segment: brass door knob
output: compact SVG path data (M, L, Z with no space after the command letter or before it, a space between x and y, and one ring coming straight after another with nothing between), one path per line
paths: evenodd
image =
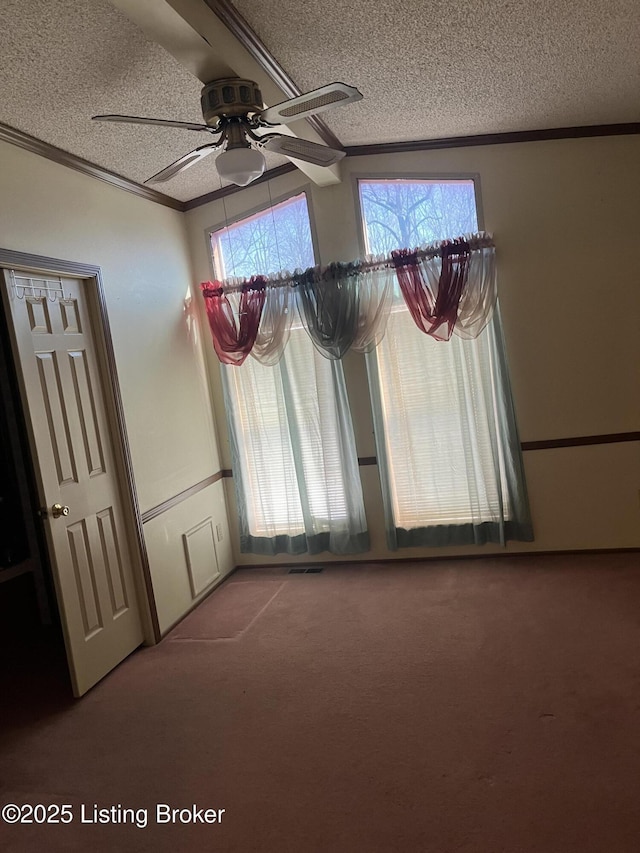
M56 502L51 509L53 518L58 518L62 516L68 516L70 512L69 506L62 505Z

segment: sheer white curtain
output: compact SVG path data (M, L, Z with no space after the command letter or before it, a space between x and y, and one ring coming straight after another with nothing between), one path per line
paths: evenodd
M241 365L221 365L233 474L239 515L241 551L261 554L330 552L342 554L368 550L369 544L353 431L341 362L333 363L319 354L298 319L296 289L284 269L306 269L315 263L306 196L302 194L268 208L211 234L214 268L219 279L228 271L243 278L228 279L223 286L237 325L242 280L263 272L264 304L251 354Z
M270 280L274 286L266 287L266 297L255 343L250 355L263 365L272 366L279 362L289 340L293 311L293 294L290 286L282 286L279 281L288 275L284 273L280 275L270 276Z
M359 278L359 305L357 329L352 348L356 352L366 353L375 348L384 337L393 299L394 285L396 280L395 271L390 265L385 263L383 256L377 257L369 256L364 259L365 263L379 263L379 265L361 274Z
M232 455L233 472L239 508L242 550L262 554L318 552L326 550L341 554L368 550L369 542L352 425L341 364L324 358L314 347L304 329L299 324L290 332L288 345L276 366L267 366L248 358L241 367L222 367Z
M481 543L489 541L505 542L508 538L532 539L519 445L497 312L479 337L468 340L454 335L448 342L437 341L419 331L405 307L398 304L388 323L386 336L375 351L367 356L376 431L376 441L386 514L387 539L390 547Z
M479 233L474 182L470 179L439 180L397 179L359 181L365 242L371 252L392 251L397 246L422 246L405 270L405 301L400 295L398 282L386 335L367 359L378 461L383 497L388 547L457 545L514 539L529 540L533 537L496 292L495 254L490 234ZM449 297L456 293L458 266L441 279L444 259L437 247L438 240L459 243L458 234L470 249L468 277L454 316L439 317L440 286L450 285ZM437 340L416 326L421 318L426 331L430 320L456 320L450 340ZM407 306L407 296L421 310L415 323ZM451 331L435 321L434 331Z
M495 247L485 245L474 249L470 254L467 284L464 290L458 309L458 315L453 335L463 338L476 338L491 320L497 300L497 279L495 263Z

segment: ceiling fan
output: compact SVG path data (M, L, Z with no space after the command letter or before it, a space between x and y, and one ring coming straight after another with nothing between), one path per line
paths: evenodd
M266 150L320 166L330 166L345 156L345 152L296 137L275 133L257 133L289 122L315 115L333 107L358 101L364 96L356 88L337 81L264 110L261 91L255 82L237 78L222 78L206 84L201 91L201 104L205 124L122 115L94 115L93 120L131 123L180 128L208 133L215 136L214 140L190 152L148 179L145 183L157 183L167 181L215 151L223 151L216 159L217 170L221 177L241 186L245 186L263 174L265 161L260 149Z

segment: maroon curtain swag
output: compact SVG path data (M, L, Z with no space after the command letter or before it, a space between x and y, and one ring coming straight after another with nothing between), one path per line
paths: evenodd
M220 361L225 364L241 365L251 351L255 342L265 300L265 286L267 280L265 276L255 276L242 285L239 307L239 325L236 321L230 302L224 294L221 281L205 282L201 286L215 350Z
M470 244L462 239L443 244L440 250L441 268L438 282L429 281L427 269L418 256L418 250L401 249L391 252L399 285L409 311L419 329L440 341L450 340L458 315L458 307L466 285L469 271Z

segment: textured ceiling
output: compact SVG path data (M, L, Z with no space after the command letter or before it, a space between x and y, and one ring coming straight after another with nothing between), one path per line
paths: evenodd
M640 121L640 1L610 0L606 5L589 0L396 0L390 4L376 0L278 0L235 0L235 6L303 92L337 79L359 87L366 99L322 116L344 145L350 145L580 125ZM140 183L207 139L204 135L171 129L93 123L91 114L115 112L200 122L199 93L202 84L163 48L153 42L107 0L2 0L2 27L0 31L0 121ZM157 188L183 201L220 188L213 156ZM269 168L288 161L270 154Z
M206 135L177 129L91 122L91 115L114 113L176 119L203 123L199 102L202 83L184 69L167 51L151 41L107 0L2 0L2 26L0 30L0 121L46 142L140 183L194 148L209 141ZM221 188L214 163L215 154L166 183L151 186L183 201ZM283 156L267 155L267 169L288 162Z
M440 0L356 0L278 0L234 0L234 5L303 91L337 79L359 87L366 99L356 104L324 115L325 120L344 145L349 145L570 126L640 121L640 0Z

